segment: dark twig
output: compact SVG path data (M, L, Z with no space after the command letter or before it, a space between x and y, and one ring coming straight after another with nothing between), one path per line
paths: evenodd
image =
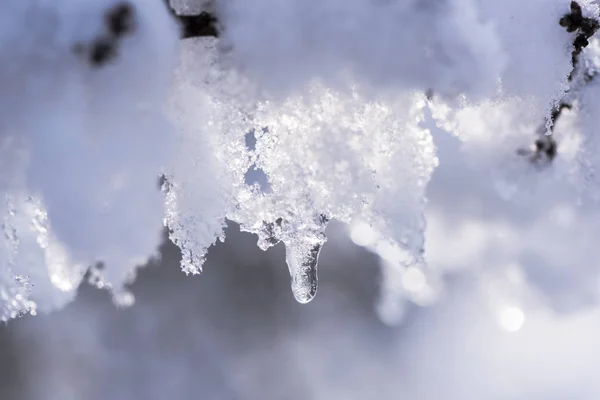
M122 39L133 33L136 28L136 11L134 7L128 0L116 4L105 12L104 17L104 29L95 39L88 43L77 42L73 46L73 52L78 55L84 57L88 61L90 65L96 68L103 67L118 57Z
M576 34L573 40L573 49L571 55L572 69L568 76L568 81L571 85L561 100L558 105L554 106L549 117L544 124L539 130L539 137L535 141L532 149L518 149L517 153L528 157L530 161L538 165L546 165L553 161L557 154L557 143L552 136L556 122L561 116L564 110L570 110L573 106L571 100L567 98L577 88L588 83L594 79L596 75L596 71L585 71L582 80L578 85L574 83L581 63L579 59L583 49L589 45L589 39L600 29L600 24L597 19L583 16L581 7L576 1L572 1L570 5L570 13L566 14L559 20L559 24L563 27L570 33L575 32Z
M194 37L218 37L219 35L218 20L215 14L209 11L203 11L197 15L178 15L170 5L169 0L164 0L171 14L179 21L181 28L181 38L184 39Z
M202 12L201 14L192 16L177 16L182 26L182 39L193 37L218 37L219 33L217 27L217 19L213 14L206 12Z
M566 28L567 32L576 32L577 34L573 41L572 62L573 68L569 76L569 81L572 81L579 62L579 55L583 49L589 45L589 40L596 32L600 26L597 20L592 18L584 17L580 6L576 1L572 1L570 7L570 13L563 16L559 21L560 25Z

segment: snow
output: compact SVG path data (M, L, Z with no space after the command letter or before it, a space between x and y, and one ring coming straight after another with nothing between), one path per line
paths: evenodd
M132 266L143 263L155 253L161 239L163 198L156 189L158 177L169 144L168 127L160 111L169 85L177 48L175 24L168 18L163 5L152 5L142 1L132 1L133 23L130 31L113 40L117 58L102 63L94 61L92 57L97 41L110 39L109 26L103 22L120 3L100 0L78 4L71 2L8 1L1 18L0 53L6 61L0 69L0 79L3 89L0 105L3 161L7 164L2 177L3 208L8 211L4 229L11 233L4 244L2 288L15 295L6 296L6 303L11 305L18 296L29 300L20 302L21 307L9 306L0 316L5 319L24 311L51 310L71 299L88 266L101 262L111 266L103 271L104 279L117 287L130 278ZM16 290L15 277L26 277L31 284L22 290Z
M0 17L0 55L12 62L0 67L2 132L0 139L3 238L0 242L0 315L4 320L58 309L72 301L82 279L107 290L118 307L137 306L108 321L100 315L114 310L91 310L80 303L45 318L17 320L21 344L32 331L45 332L28 363L38 380L29 388L32 398L115 397L122 386L148 399L211 392L197 382L216 376L231 383L232 397L259 398L425 398L597 398L598 384L592 373L600 363L596 346L600 275L595 239L600 235L597 140L598 82L585 82L584 73L597 70L600 47L596 38L582 53L571 81L574 34L557 23L569 10L569 1L387 0L232 0L172 2L178 13L192 14L210 7L220 20L221 37L177 41L177 29L162 2L134 1L135 29L118 40L118 54L104 65L90 65L90 44L106 33L102 18L118 1L11 1ZM216 275L151 282L137 301L129 288L138 267L157 256L164 226L181 255L181 270L197 275L214 252L227 253L222 268L241 263L230 285L192 286ZM293 298L307 306L292 308L290 293L278 303L263 293L276 290L280 275L257 274L272 256L290 276ZM212 247L235 222L263 251L283 243L260 258L239 241ZM559 154L535 159L532 144L551 132ZM374 310L385 325L406 325L389 331L359 313L376 296ZM260 306L260 323L240 311L231 317L223 309ZM551 111L564 99L571 105L550 128ZM80 369L83 357L94 379L67 379ZM354 243L375 254L369 260L342 238L345 228ZM580 2L587 17L599 13L594 1ZM32 33L25 34L24 22L33 15ZM366 270L361 276L351 269L361 262ZM55 316L61 319L46 331L46 323ZM366 268L376 259L381 272ZM211 368L196 369L206 359ZM377 295L363 295L376 286Z
M177 27L164 2L97 0L80 4L70 1L10 0L0 18L0 56L10 61L0 67L2 135L0 139L4 239L0 243L1 318L7 320L25 312L49 311L69 303L84 276L111 293L116 304L124 306L135 303L125 286L135 280L135 270L157 254L164 226L182 254L181 267L186 274L200 273L210 247L223 236L228 220L258 236L257 244L263 250L283 242L294 296L301 304L313 300L317 290L317 262L331 221L349 224L353 241L379 255L382 271L377 312L388 324L402 321L407 300L425 307L443 299L445 276L456 270L477 268L484 280L501 281L508 270L524 276L504 303L495 306L513 331L532 296L561 309L575 308L596 294L597 266L590 262L595 247L588 238L597 235L597 163L595 134L596 82L586 83L585 72L595 72L599 53L596 38L578 57L580 68L571 75L574 33L557 23L569 10L569 1L387 0L332 0L313 2L297 0L265 0L171 1L176 14L216 12L221 37L177 40ZM558 157L540 157L530 145L548 132L558 145ZM561 100L571 105L551 127L552 111ZM584 17L598 15L598 6L590 1L581 1ZM123 18L121 31L108 22L117 16ZM262 182L248 182L249 171L260 175Z
M496 87L496 80L504 62L504 55L490 23L484 21L479 14L476 1L466 0L422 1L390 1L332 0L319 2L263 0L251 2L240 0L217 1L216 6L224 25L222 41L227 50L227 58L266 90L281 96L305 86L315 78L321 80L334 89L347 89L348 85L359 85L365 92L391 95L411 89L425 90L430 89L443 94L453 95L464 93L483 95L493 93Z

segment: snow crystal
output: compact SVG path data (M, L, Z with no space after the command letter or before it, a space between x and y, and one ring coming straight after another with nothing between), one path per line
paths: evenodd
M235 207L237 188L243 185L245 173L251 164L246 152L245 135L248 124L243 113L232 104L220 102L218 89L211 90L211 83L217 83L224 79L215 63L216 53L214 41L206 39L189 39L182 42L181 61L176 73L176 81L169 102L168 112L175 127L172 160L166 171L166 224L171 230L170 238L182 249L182 268L187 273L200 273L206 251L222 233L228 211Z

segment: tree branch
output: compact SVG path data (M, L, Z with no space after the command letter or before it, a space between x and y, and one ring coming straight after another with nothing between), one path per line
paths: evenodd
M181 29L181 38L184 39L194 37L219 37L218 20L214 13L207 11L203 11L197 15L181 15L177 14L170 4L169 0L164 0L170 12L179 22Z
M560 117L565 109L569 110L573 108L572 99L567 99L568 95L585 85L594 79L596 75L595 71L583 71L583 76L575 83L575 79L581 64L579 59L583 49L589 45L589 39L600 29L600 24L597 19L583 16L581 6L575 1L571 1L570 6L570 13L566 14L559 20L559 24L563 27L570 33L575 32L576 34L573 40L573 50L571 54L572 65L572 69L568 76L568 80L571 85L559 103L554 106L549 117L539 131L540 134L534 143L533 149L519 149L516 153L529 157L530 161L537 164L547 164L551 162L557 154L557 143L552 136L556 122Z

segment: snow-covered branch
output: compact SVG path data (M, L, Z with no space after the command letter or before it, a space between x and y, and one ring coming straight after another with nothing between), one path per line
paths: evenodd
M593 107L598 103L595 76L600 52L597 39L598 7L593 1L541 0L478 1L474 0L326 0L308 3L304 0L239 0L159 2L103 0L46 2L9 0L0 19L0 53L7 62L0 66L0 118L0 154L4 168L0 181L5 237L0 243L0 285L5 319L36 309L51 309L68 301L90 265L106 265L92 270L95 284L111 290L118 302L129 303L123 286L134 278L134 270L155 254L165 224L182 253L182 269L188 273L199 273L208 248L222 235L226 220L237 222L243 230L256 234L262 250L282 241L296 299L310 302L316 291L316 265L330 219L362 228L370 239L360 241L381 256L384 278L379 312L387 322L396 320L406 300L428 305L441 295L446 271L427 238L433 220L426 206L431 176L446 173L450 176L442 198L451 199L472 166L485 175L464 191L485 193L490 199L514 202L513 217L526 208L536 223L545 224L545 205L559 201L545 188L556 187L579 198L562 199L566 202L594 202L596 162ZM438 160L446 136L458 141L450 160L461 160L447 168ZM516 247L507 252L520 264L525 256ZM539 133L533 148L526 149L533 131ZM163 176L162 192L155 189L158 177ZM472 258L464 263L485 264L485 260ZM527 160L548 167L536 170ZM542 212L531 212L533 202ZM258 183L248 177L259 174Z

